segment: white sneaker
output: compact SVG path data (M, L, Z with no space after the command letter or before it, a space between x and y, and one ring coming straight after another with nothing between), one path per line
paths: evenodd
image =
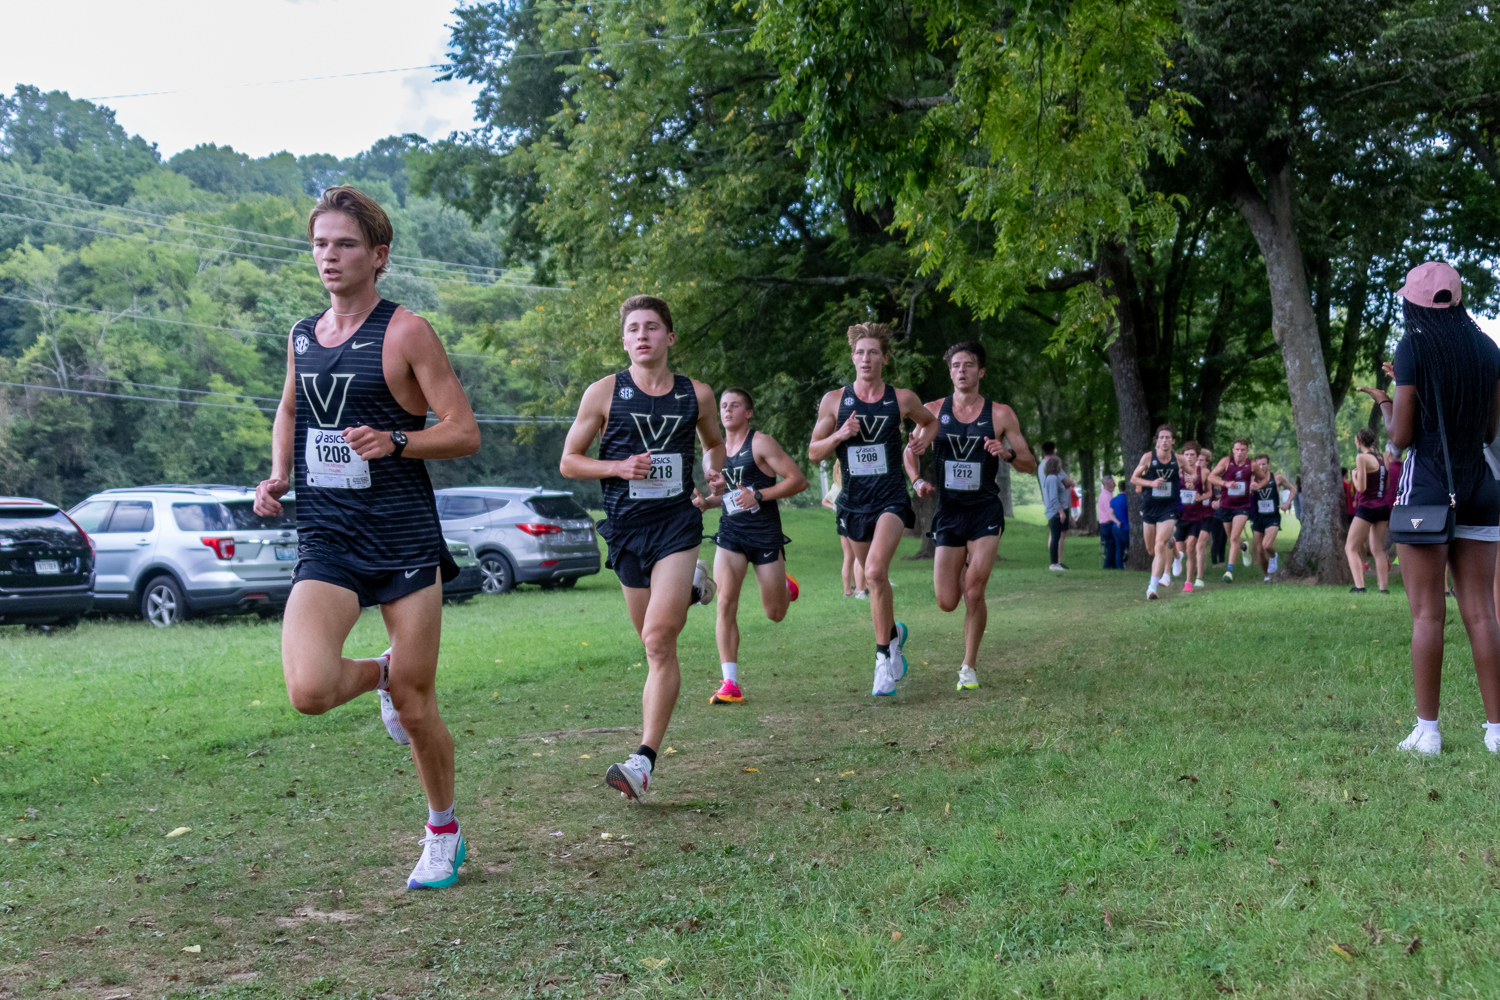
M1484 726L1484 742L1487 750L1493 753L1500 753L1500 730L1493 730L1488 726Z
M388 690L377 688L376 692L380 701L380 712L381 718L390 736L397 744L405 746L410 744L410 738L400 721L399 714L392 701ZM387 649L378 659L384 659L388 665L391 650Z
M892 652L891 656L893 678L898 681L905 678L908 668L908 662L904 655L904 645L908 638L909 630L903 622L897 621L895 625L897 634L890 644Z
M1171 568L1171 577L1181 577L1183 570L1183 556L1177 555L1174 559ZM1164 582L1170 583L1170 579Z
M711 576L708 565L703 559L697 560L693 581L693 589L697 595L694 602L705 606L713 603L716 593L716 585Z
M864 590L857 590L853 595L855 599L865 600L869 600L869 593L868 588Z
M1251 561L1248 543L1241 542L1241 560L1243 565L1247 567L1250 566Z
M1279 559L1279 553L1273 553L1269 559L1268 570L1268 574L1274 574L1278 571Z
M1223 574L1223 582L1232 584L1234 581L1232 567Z
M1266 575L1263 579L1263 583L1271 583L1271 575Z
M1205 581L1200 577L1195 580L1193 585L1195 590L1205 589L1206 585Z
M887 696L896 694L896 680L890 656L877 653L872 690L872 696Z
M611 765L606 774L606 783L628 798L637 801L643 800L649 790L652 768L651 762L645 756L631 753L625 762Z
M1398 749L1405 751L1414 751L1419 754L1428 755L1438 755L1441 750L1441 736L1437 731L1433 731L1424 733L1419 726L1414 728L1411 734L1398 745Z
M1050 571L1059 572L1063 571L1063 567L1058 564L1051 564L1048 568Z
M430 831L420 842L425 846L421 857L408 878L407 889L415 890L442 888L456 883L458 869L465 859L466 845L461 832L449 834L435 834Z
M1157 589L1157 581L1153 580L1149 586L1146 594L1147 600L1159 600L1160 596Z
M967 665L962 665L959 671L956 689L960 691L977 689L979 686L976 673L973 668Z

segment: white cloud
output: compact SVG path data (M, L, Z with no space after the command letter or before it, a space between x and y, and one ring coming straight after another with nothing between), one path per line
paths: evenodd
M6 12L6 58L0 66L0 85L7 94L22 83L86 98L164 91L175 93L105 99L124 128L158 144L164 158L205 141L225 145L255 156L286 150L298 155L322 152L348 157L388 135L412 131L433 139L473 126L472 101L478 89L463 82L433 83L434 69L291 83L274 81L395 69L444 62L453 0L257 0L233 5L169 0L124 4L114 0L76 0L67 4L10 4Z

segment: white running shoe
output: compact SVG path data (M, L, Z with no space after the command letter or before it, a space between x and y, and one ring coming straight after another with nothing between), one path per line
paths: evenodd
M1183 556L1180 554L1174 558L1171 568L1171 577L1180 577L1183 572ZM1170 579L1164 582L1170 583Z
M1241 542L1241 560L1243 565L1247 567L1250 566L1250 555L1248 543Z
M1484 742L1487 750L1493 753L1500 753L1500 730L1493 730L1488 726L1483 726L1484 732Z
M1398 750L1411 751L1424 755L1438 755L1441 750L1441 740L1440 733L1433 731L1424 733L1420 726L1416 726L1408 737L1398 745Z
M891 644L893 673L894 678L898 681L905 678L908 668L908 662L904 655L904 645L908 638L909 630L903 622L898 621L894 623L897 633ZM899 673L894 669L899 662Z
M872 696L887 696L896 694L896 678L893 665L890 657L877 652L872 689Z
M1204 589L1206 585L1205 581L1200 577L1194 581L1193 586L1195 590Z
M697 595L694 602L705 606L713 603L716 593L716 585L710 573L708 565L703 559L697 560L693 581L693 589Z
M631 754L625 762L611 765L606 774L606 783L628 798L637 801L642 801L648 792L651 778L652 766L648 758L639 754Z
M960 691L977 689L979 685L976 673L973 668L967 665L962 665L959 671L956 689Z
M1157 590L1155 582L1154 580L1153 583L1148 589L1146 596L1148 601L1151 600L1159 600L1160 596Z
M421 839L424 849L420 859L408 878L407 889L414 890L443 888L456 883L459 867L466 857L466 845L461 831L450 834L437 834L428 830L427 836Z
M1266 575L1263 579L1263 583L1271 583L1271 575Z
M1269 560L1268 569L1268 574L1274 574L1278 571L1279 561L1279 553L1272 553Z
M410 745L410 737L400 722L399 713L393 704L388 690L377 688L376 692L379 698L381 718L390 736L397 744L405 746ZM391 650L387 649L378 659L384 659L388 668Z
M1223 582L1232 584L1234 581L1232 568L1227 570L1223 575Z
M864 600L869 600L869 593L868 588L864 590L857 590L853 595L855 599Z

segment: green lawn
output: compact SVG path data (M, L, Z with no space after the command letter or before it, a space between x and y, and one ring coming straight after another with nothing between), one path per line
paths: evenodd
M630 806L601 782L605 767L634 747L643 659L608 573L568 591L523 591L447 610L440 682L443 710L458 740L460 813L471 848L460 885L441 894L403 891L425 814L407 756L384 735L372 696L316 719L289 710L278 670L279 626L254 619L191 624L166 632L113 620L54 635L0 628L0 800L0 997L750 996L841 997L1484 997L1500 995L1500 819L1467 650L1451 654L1442 758L1418 761L1393 750L1412 724L1405 601L1302 586L1222 585L1146 605L1140 574L1102 573L1080 556L1068 575L1047 573L1043 531L1021 523L1008 534L990 588L990 630L976 693L954 692L962 622L935 609L928 562L897 564L897 613L911 626L911 671L896 698L872 700L868 605L841 597L831 515L814 509L789 515L791 565L803 595L780 626L743 611L743 706L709 707L718 672L709 609L694 609L683 640L685 689L648 807ZM377 654L385 642L377 614L362 618L349 650Z

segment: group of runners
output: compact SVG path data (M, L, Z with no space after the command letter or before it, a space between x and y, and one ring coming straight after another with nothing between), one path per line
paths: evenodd
M410 750L430 808L421 857L407 880L412 890L452 885L467 849L454 808L454 742L438 711L435 683L441 627L442 582L457 573L443 537L424 461L472 455L480 444L476 421L439 338L426 320L381 297L375 284L387 264L393 232L383 209L359 190L341 185L325 192L309 217L308 235L331 308L297 323L288 337L286 379L274 422L271 476L257 487L256 513L278 516L282 497L296 484L300 555L281 633L283 668L290 701L299 712L317 715L374 690L388 734ZM622 341L630 366L587 387L563 448L559 471L568 478L600 481L607 517L598 525L647 660L639 746L605 771L605 782L634 801L646 797L681 686L677 641L692 605L717 603L716 635L723 679L710 702L730 705L744 700L739 674L739 598L752 566L765 616L780 622L799 589L787 572L778 502L806 490L808 480L778 441L754 427L754 399L743 387L721 391L669 369L669 352L676 340L670 307L658 297L635 296L620 306ZM928 403L882 379L891 351L889 327L867 322L847 330L855 379L822 397L807 455L814 463L836 458L842 484L836 505L838 533L864 573L875 647L872 695L891 696L907 671L908 627L895 616L889 570L903 533L916 523L910 495L936 497L934 591L944 613L964 606L964 655L955 687L978 688L977 657L987 622L985 592L1005 521L997 478L1002 460L1028 474L1038 467L1011 408L981 395L987 352L978 342L955 343L944 356L953 392ZM1155 556L1149 594L1155 597L1178 553L1201 577L1209 516L1227 522L1232 540L1250 523L1263 569L1273 573L1275 531L1295 489L1242 439L1220 462L1190 441L1178 452L1171 428L1163 427L1131 478L1146 494L1142 515ZM350 659L342 649L363 607L380 606L391 646L377 658ZM1381 496L1392 471L1363 438L1355 476L1363 495ZM721 509L712 569L699 557L706 509ZM931 448L935 482L923 477L919 458Z

